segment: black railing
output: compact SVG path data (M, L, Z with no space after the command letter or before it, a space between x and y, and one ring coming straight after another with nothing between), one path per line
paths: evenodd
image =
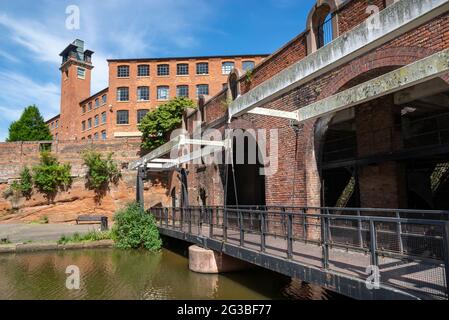
M333 38L333 27L332 23L333 15L329 15L325 20L325 21L318 26L315 30L317 39L317 48L319 48L323 47L329 43L332 42Z
M156 208L149 210L156 218L161 228L171 229L220 241L289 259L300 263L309 264L336 272L349 273L353 276L364 277L366 268L370 266L379 267L382 281L387 285L418 293L425 296L437 298L447 298L449 266L448 245L448 212L434 211L370 209L275 207L259 206L257 207L227 207ZM409 218L417 213L423 216L440 215L440 219Z

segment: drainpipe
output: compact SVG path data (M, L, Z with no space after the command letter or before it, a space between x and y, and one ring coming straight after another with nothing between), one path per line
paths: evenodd
M139 203L142 208L144 208L144 181L146 174L146 168L144 167L139 167L137 173L136 195L136 202Z

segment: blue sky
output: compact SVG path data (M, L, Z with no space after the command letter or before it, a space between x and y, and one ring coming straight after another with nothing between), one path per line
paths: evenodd
M107 58L159 57L234 54L271 53L305 29L305 22L309 11L315 0L120 0L41 0L37 1L21 0L0 0L0 142L6 138L9 124L18 118L25 107L31 104L37 104L46 119L59 113L60 86L59 53L76 38L85 40L87 49L95 50L92 93L107 87ZM66 7L74 4L80 8L80 30L66 30Z

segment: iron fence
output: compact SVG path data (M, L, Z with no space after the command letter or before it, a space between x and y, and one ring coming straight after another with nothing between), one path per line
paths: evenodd
M438 298L447 298L449 264L448 247L449 217L448 212L436 211L369 209L311 208L273 206L249 206L247 207L227 207L154 208L149 211L155 215L160 227L178 230L189 234L202 236L302 263L362 278L366 277L367 267L379 268L381 283L426 296ZM425 219L421 217L432 217L435 219Z

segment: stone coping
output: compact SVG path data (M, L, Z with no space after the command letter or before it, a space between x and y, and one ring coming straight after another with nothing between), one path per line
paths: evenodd
M34 252L45 251L68 250L93 249L113 248L115 243L111 240L100 240L102 241L97 241L77 243L59 244L56 242L49 242L27 243L8 244L4 245L0 245L0 254L13 253L19 253Z

